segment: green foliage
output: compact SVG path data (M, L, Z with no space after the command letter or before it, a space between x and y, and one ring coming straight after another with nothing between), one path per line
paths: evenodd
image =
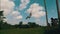
M31 27L39 27L39 25L34 22L28 22L28 25Z
M19 24L20 25L24 24L23 23L22 20Z
M0 11L0 16L3 16L3 11Z

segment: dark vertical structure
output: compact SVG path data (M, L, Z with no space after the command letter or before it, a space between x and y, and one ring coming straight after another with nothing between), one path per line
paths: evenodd
M1 28L1 27L3 20L2 22L2 17L1 16L3 16L3 11L0 11L0 30Z
M60 18L59 9L59 5L58 0L56 0L56 3L58 15L59 23L59 28L60 26Z
M0 22L1 20L1 16L3 16L3 11L0 11Z
M50 24L48 22L48 18L47 9L46 4L46 0L44 0L45 11L46 13L46 18L47 28L45 29L50 30Z
M44 0L44 4L46 13L46 17L47 27L49 25L48 20L47 9L46 4L46 0Z
M0 11L0 16L3 16L3 11Z

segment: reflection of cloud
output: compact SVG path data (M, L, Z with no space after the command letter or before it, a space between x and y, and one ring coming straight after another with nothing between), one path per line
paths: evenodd
M31 13L30 12L32 13L32 17L38 18L44 16L45 14L44 9L41 5L40 7L39 4L35 3L34 4L33 3L27 11L27 13Z
M31 1L29 0L21 0L20 9L21 10L25 8L26 8L27 4Z

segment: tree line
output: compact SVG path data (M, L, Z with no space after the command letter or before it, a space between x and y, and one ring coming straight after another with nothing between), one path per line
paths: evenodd
M4 19L6 19L6 17L4 17L3 12L4 11L0 11L0 29L5 29L18 28L32 28L41 27L41 25L39 25L34 22L28 22L28 24L23 24L23 21L20 21L19 24L12 25L7 23L8 22L4 22ZM48 28L54 27L54 28L58 27L59 23L57 22L59 21L58 18L51 18L51 23L48 23L47 27L48 25Z

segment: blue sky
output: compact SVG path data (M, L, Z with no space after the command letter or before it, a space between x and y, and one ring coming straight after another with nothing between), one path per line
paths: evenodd
M46 25L46 16L45 15L46 15L44 10L44 0L6 0L6 1L2 0L1 2L3 2L3 3L5 2L6 3L8 2L8 4L6 5L6 7L2 6L2 9L6 11L5 9L6 9L7 7L9 5L10 7L9 8L8 10L10 10L10 12L9 11L5 12L5 14L8 13L8 15L5 15L7 19L7 21L9 24L18 24L20 21L23 21L25 25L27 22L36 22L37 24L44 26ZM55 0L46 0L47 12L48 12L48 20L50 24L50 19L52 16L53 18L58 18L58 15L57 15L56 1ZM26 20L26 17L29 15L29 10L31 12L30 10L32 10L32 13L33 13L32 17L29 19ZM59 3L60 3L60 0L59 0ZM10 8L10 7L13 7L13 8ZM11 4L12 6L10 6ZM40 14L38 14L40 12ZM12 15L12 13L14 14ZM15 19L16 17L17 19ZM33 8L30 8L33 7ZM11 3L9 4L9 3ZM34 6L36 6L34 7ZM36 10L34 11L34 10ZM40 11L40 10L42 10ZM4 5L5 5L5 4ZM60 4L59 4L60 5ZM4 8L4 9L3 8ZM32 9L33 9L33 10Z
M25 20L26 16L27 16L29 15L24 12L32 5L30 4L36 3L40 4L39 5L44 7L44 5L43 0L39 1L41 0L30 0L30 2L25 9L21 10L18 10L22 12L21 13L23 17L22 21L26 21L26 18ZM40 18L39 19L39 21L40 19L42 23L45 22L46 24L46 17L44 16ZM20 1L21 0L16 0L18 1L14 1L16 6L14 7L19 7ZM31 18L27 20L27 21L31 22L35 22L36 19L35 18ZM41 23L40 22L40 24L41 24ZM44 24L43 23L43 25L44 25ZM38 19L37 19L37 20L38 20Z

